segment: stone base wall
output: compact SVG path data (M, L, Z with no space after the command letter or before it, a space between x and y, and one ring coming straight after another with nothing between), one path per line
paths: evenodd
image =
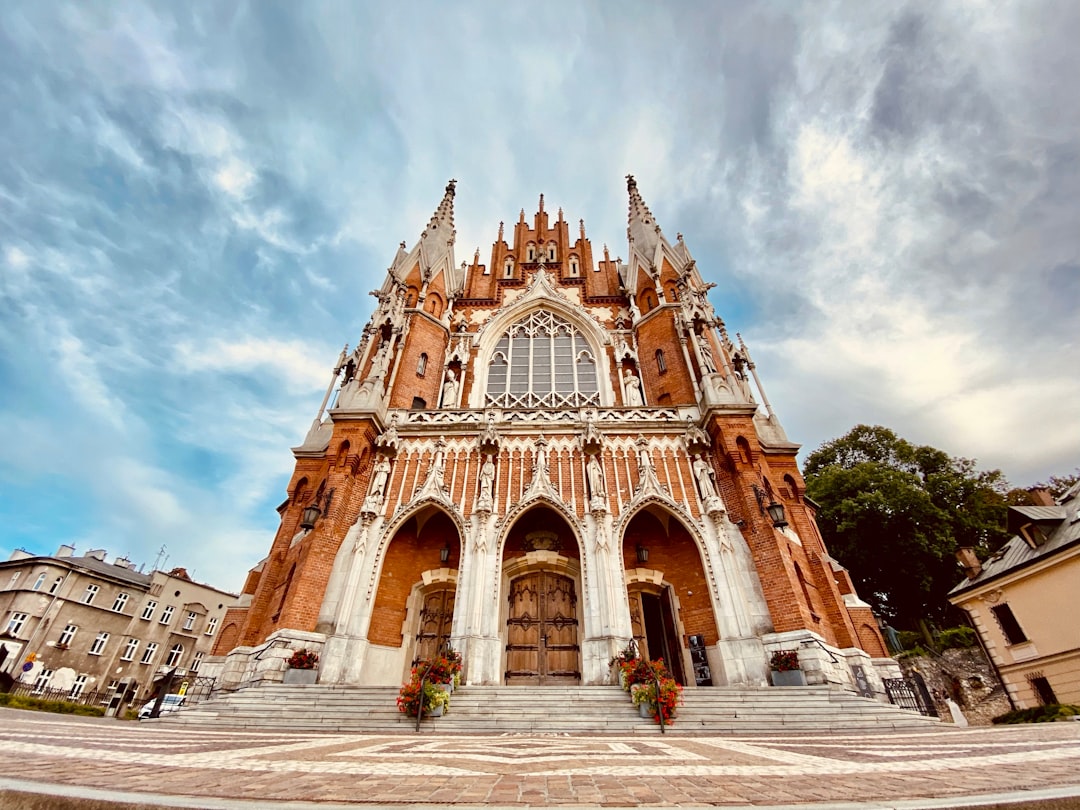
M904 676L911 679L916 672L923 678L943 722L950 722L950 712L945 699L951 698L956 702L970 725L989 725L992 718L1010 711L1011 707L1002 685L980 648L946 649L940 656L924 657L906 657L899 660Z

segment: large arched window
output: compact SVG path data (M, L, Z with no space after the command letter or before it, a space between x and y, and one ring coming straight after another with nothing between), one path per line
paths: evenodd
M486 397L486 405L505 407L558 408L600 404L596 366L590 347L583 334L567 321L548 311L538 309L516 323L500 338L490 361Z

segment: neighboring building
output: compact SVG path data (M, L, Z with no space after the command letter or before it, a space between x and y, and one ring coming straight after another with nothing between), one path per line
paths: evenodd
M1016 535L984 562L979 561L971 548L961 549L957 556L968 578L950 591L949 602L966 610L1016 706L1023 709L1050 703L1080 703L1080 634L1074 613L1080 588L1080 484L1076 484L1056 502L1045 489L1032 490L1040 505L1009 507L1008 526Z
M412 665L448 641L463 654L466 682L473 684L606 683L613 678L608 661L632 639L650 657L664 657L679 680L688 685L767 684L770 652L796 648L810 682L882 689L880 676L898 676L870 610L823 546L795 459L798 446L787 438L764 393L743 339L732 339L707 298L708 287L681 236L669 243L629 177L629 261L595 254L582 221L574 238L560 208L552 223L542 198L531 224L522 212L508 235L500 222L489 265L454 263L453 182L413 249L402 244L377 295L379 302L354 352L342 351L312 429L301 446L270 553L248 576L239 605L228 612L218 645L226 687L279 679L289 648L321 651L320 683L398 684Z
M4 622L0 643L4 652L0 670L35 685L36 690L63 689L73 693L123 691L136 696L148 693L156 679L176 666L178 676L193 677L211 650L227 606L235 601L236 595L191 581L183 568L146 574L135 570L125 557L107 563L105 550L92 550L77 558L73 546L61 546L54 557L35 556L17 550L8 561L0 563L0 616ZM33 655L33 668L24 674L21 667Z

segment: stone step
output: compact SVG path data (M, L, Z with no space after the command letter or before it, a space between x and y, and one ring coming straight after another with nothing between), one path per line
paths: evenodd
M667 730L676 734L805 733L932 729L938 721L849 693L818 686L773 688L691 688L684 691L684 701L675 724ZM616 686L582 687L490 687L466 686L452 694L449 711L440 719L425 718L420 726L426 733L491 733L618 734L658 733L655 720L640 717L625 692ZM226 693L153 722L211 728L241 728L257 730L405 733L415 730L415 718L407 718L396 709L397 687L362 687L319 685L272 685Z

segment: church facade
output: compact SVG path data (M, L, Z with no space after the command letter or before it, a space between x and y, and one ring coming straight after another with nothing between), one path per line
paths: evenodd
M707 298L708 285L683 240L666 238L630 177L628 261L596 254L584 231L543 207L508 230L500 223L489 264L454 262L454 181L412 250L402 243L378 293L378 304L355 349L341 352L313 426L300 447L270 554L249 573L240 602L227 613L215 651L225 688L278 680L291 649L318 650L320 683L399 684L414 664L449 644L463 655L465 683L524 685L611 683L610 660L632 641L650 658L661 658L686 686L766 685L772 652L795 649L809 681L883 693L880 678L897 675L870 610L822 544L789 441L762 387L749 351L739 335L733 340Z

